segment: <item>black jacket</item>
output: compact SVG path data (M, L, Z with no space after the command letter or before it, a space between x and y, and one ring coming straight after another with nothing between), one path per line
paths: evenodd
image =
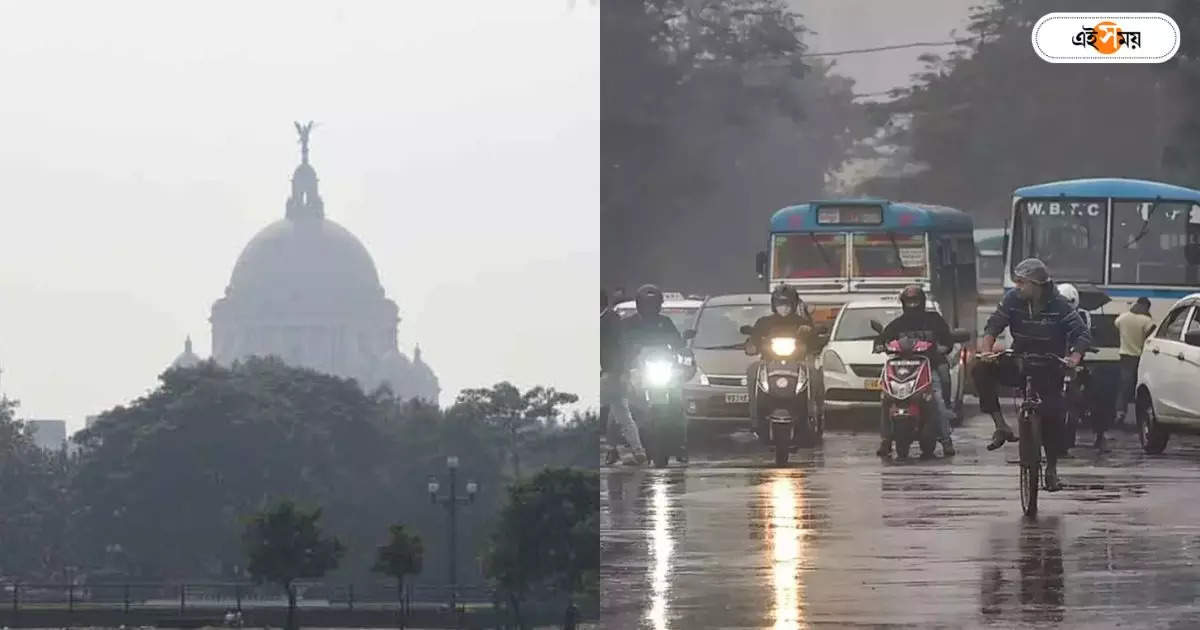
M622 348L625 354L626 365L632 367L632 362L636 361L640 350L648 346L663 345L668 345L676 351L681 351L685 345L681 335L671 319L664 315L644 316L640 314L635 314L621 322L621 328Z
M926 354L933 363L938 364L945 362L946 356L936 346L950 348L954 343L949 326L942 315L936 312L926 310L919 312L906 312L886 325L878 339L879 343L884 345L888 342L897 339L905 333L911 334L915 333L919 336L935 343L936 347Z
M624 365L621 330L622 324L620 315L610 308L601 313L600 322L600 350L601 372L606 373L623 370Z
M776 335L793 336L798 336L796 331L801 325L812 327L812 320L806 315L795 313L785 316L772 313L758 319L754 324L750 339L755 345L761 347L764 340ZM801 340L807 342L808 338Z
M1051 286L1052 295L1042 308L1036 312L1033 303L1023 299L1016 288L1007 291L995 311L989 318L984 330L985 335L998 336L1005 328L1009 329L1013 339L1012 349L1016 352L1045 353L1063 356L1069 352L1085 353L1092 343L1091 335L1077 311Z

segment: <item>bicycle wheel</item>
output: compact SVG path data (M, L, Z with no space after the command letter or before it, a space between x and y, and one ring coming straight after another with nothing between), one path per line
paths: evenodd
M1038 508L1038 495L1041 479L1041 442L1039 432L1036 426L1036 417L1031 415L1020 418L1019 425L1020 469L1020 497L1022 509L1026 516L1035 516Z

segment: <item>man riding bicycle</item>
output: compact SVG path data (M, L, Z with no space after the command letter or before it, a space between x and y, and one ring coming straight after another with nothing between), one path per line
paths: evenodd
M1071 369L1077 367L1091 344L1090 334L1077 312L1057 290L1044 263L1035 257L1019 262L1013 272L1016 288L1009 290L988 320L979 343L979 352L987 354L994 350L996 337L1008 327L1013 340L1013 353L1050 354L1061 357L1068 353L1067 364ZM1065 407L1062 390L1064 372L1060 366L1038 367L1031 375L1036 392L1042 401L1041 411L1044 449L1046 457L1046 489L1053 492L1061 489L1057 473L1057 461L1064 436L1063 418ZM1010 355L998 355L995 360L977 360L972 369L972 375L979 397L981 411L991 415L995 425L993 439L986 449L995 451L1006 442L1017 442L1017 437L1005 421L998 402L997 385L1020 386L1024 378L1019 363Z

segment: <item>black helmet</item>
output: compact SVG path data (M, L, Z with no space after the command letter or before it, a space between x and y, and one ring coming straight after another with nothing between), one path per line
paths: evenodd
M926 308L926 295L923 289L918 285L913 284L906 287L900 292L899 299L904 312L923 312Z
M641 315L655 315L660 314L663 302L663 292L655 285L647 284L638 289L635 301L637 312Z
M771 308L774 313L779 314L779 307L786 305L790 307L790 314L797 313L800 300L798 292L792 287L785 285L780 285L772 291L771 298Z

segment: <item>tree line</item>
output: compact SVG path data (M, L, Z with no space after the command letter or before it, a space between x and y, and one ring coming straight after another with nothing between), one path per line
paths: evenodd
M431 474L444 478L446 456L459 457L459 479L479 482L478 500L458 512L460 584L490 582L516 605L533 589L551 585L566 593L594 587L599 543L596 469L599 422L592 412L565 417L564 407L577 401L576 396L540 386L524 392L508 383L463 392L449 409L395 398L386 388L365 394L354 381L288 366L275 359L254 358L227 368L208 362L162 373L158 387L139 399L103 413L91 427L75 435L73 453L39 450L15 414L16 401L0 400L0 520L0 577L49 582L66 581L71 566L142 581L231 580L251 576L282 584L272 566L289 566L293 580L319 569L325 577L351 583L372 582L379 572L428 584L446 585L446 511L430 504L426 481ZM249 552L247 526L304 533L298 540L323 540L316 527L318 517L334 543L320 548L324 564L292 565ZM570 534L559 547L545 544L547 527L563 526ZM530 547L527 535L538 532L540 545Z

